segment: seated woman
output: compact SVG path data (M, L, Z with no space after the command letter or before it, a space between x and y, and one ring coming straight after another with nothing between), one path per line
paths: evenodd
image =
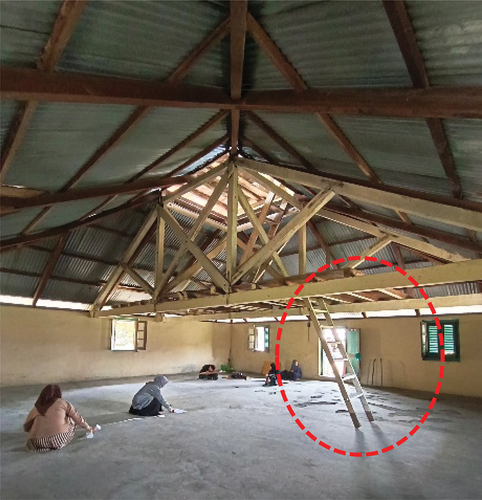
M276 368L275 362L270 364L270 369L266 376L266 378L264 386L274 386L278 385L277 378L277 374L281 373Z
M74 438L76 426L77 425L85 429L89 432L97 432L96 427L92 428L77 412L71 404L62 398L62 394L58 385L47 385L41 392L35 404L34 408L30 411L24 424L24 429L29 435L26 446L29 452L46 452L54 450L59 450L69 443Z
M300 380L302 377L302 371L300 366L297 360L293 360L292 363L290 373L291 371L292 376L292 380L295 381Z
M161 393L161 389L168 383L168 378L162 375L157 375L152 382L148 382L134 395L129 412L131 414L141 416L157 416L163 407L172 413L175 411L172 407L164 398Z
M215 365L210 364L208 365L203 365L199 373L199 379L218 380L218 374L215 370Z

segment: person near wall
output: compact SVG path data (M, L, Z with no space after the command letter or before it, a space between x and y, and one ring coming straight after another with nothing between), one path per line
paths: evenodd
M81 427L92 433L97 432L96 427L92 428L70 403L63 399L60 387L57 385L47 385L41 392L33 408L28 415L24 425L24 429L29 435L26 446L29 452L46 452L60 449L67 445L74 438L76 426Z
M270 369L266 375L265 383L264 386L275 386L278 384L277 380L277 376L280 372L276 368L275 362L270 364Z
M214 370L216 369L215 365L209 364L205 365L204 364L199 373L199 379L216 380L218 380L218 373Z
M297 360L293 360L291 366L291 370L290 370L293 382L301 379L302 377L302 371L300 366Z
M134 395L131 406L129 410L130 414L141 416L157 416L163 407L172 413L175 411L170 404L165 400L161 393L161 389L168 383L168 378L162 375L157 375L153 381L148 382Z

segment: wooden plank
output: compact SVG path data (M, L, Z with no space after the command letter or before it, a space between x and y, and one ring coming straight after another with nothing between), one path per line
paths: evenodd
M48 282L49 281L56 266L67 241L67 234L62 234L59 238L51 254L40 280L34 293L32 306L36 307L38 301L41 297L43 293Z
M162 284L163 273L164 263L165 241L165 222L158 212L157 217L156 244L155 269L155 284L154 288L153 297L155 299L161 288Z
M413 198L389 192L381 188L368 187L346 182L335 182L330 179L308 173L293 170L251 160L239 159L238 162L241 166L269 174L274 177L320 189L333 189L337 194L345 196L351 199L357 200L391 209L404 211L409 214L414 214L429 219L482 232L482 211L478 212L458 207L447 205L418 198Z
M152 296L154 294L154 290L150 284L134 269L129 265L125 263L121 263L121 265L126 272L140 285L142 289Z
M231 151L232 156L236 156L238 152L239 142L240 118L240 110L231 110L231 127L230 131Z
M363 263L365 257L371 256L375 254L384 248L391 243L390 235L386 235L378 238L376 242L360 254L360 260L348 262L343 265L342 268L349 268L354 269Z

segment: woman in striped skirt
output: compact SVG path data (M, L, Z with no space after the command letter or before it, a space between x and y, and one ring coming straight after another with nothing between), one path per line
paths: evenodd
M47 385L41 392L33 408L28 415L24 425L24 430L29 433L29 437L27 441L27 450L31 452L44 452L61 449L74 438L76 425L80 426L90 432L95 432L96 428L91 428L87 422L80 416L72 405L62 398L61 390L58 385Z

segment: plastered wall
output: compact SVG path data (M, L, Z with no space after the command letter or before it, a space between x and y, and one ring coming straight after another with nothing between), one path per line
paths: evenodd
M63 311L12 306L0 306L1 386L49 383L146 375L161 373L169 374L196 371L205 363L213 363L217 366L227 361L230 348L230 329L223 324L193 322L173 323L148 323L147 351L129 352L110 351L110 329L109 320L92 319L82 312Z
M420 321L432 318L407 318L371 319L344 321L337 321L337 325L360 329L361 377L362 384L371 384L372 360L377 357L374 385L380 385L381 380L380 363L378 359L382 358L384 386L431 391L435 389L438 379L440 363L431 361L422 361L420 353ZM461 358L461 362L447 362L443 382L442 391L446 393L482 397L482 378L480 372L482 365L482 315L462 315L458 317L443 316L443 319L459 319ZM280 349L280 362L283 368L289 368L292 359L297 359L301 364L304 376L317 379L319 372L318 338L312 326L308 331L307 322L288 322L284 325ZM259 372L265 360L274 361L274 347L279 324L271 323L271 353L250 352L247 348L248 324L232 324L232 359L237 369L255 372Z

